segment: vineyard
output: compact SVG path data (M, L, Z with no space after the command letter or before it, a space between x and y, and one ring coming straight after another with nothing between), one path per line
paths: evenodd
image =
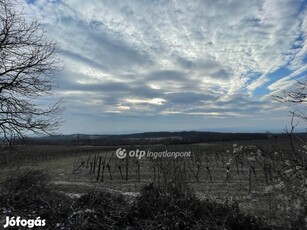
M159 188L163 190L170 188L175 188L181 191L192 190L201 199L209 199L218 202L224 202L237 203L242 211L248 214L265 219L271 224L279 226L290 226L294 224L304 226L306 206L306 176L307 146L298 141L265 140L259 141L224 142L207 144L203 143L184 145L166 145L120 146L128 151L139 149L146 151L191 151L190 157L163 157L151 158L145 156L141 158L127 156L121 160L116 154L117 147L63 147L53 148L52 152L46 146L31 147L29 153L24 149L23 161L15 161L11 158L6 158L11 168L3 167L2 172L2 178L7 172L12 173L15 164L19 170L24 167L32 167L44 170L52 175L52 182L55 189L71 196L78 197L92 189L108 191L124 195L131 200L138 196L140 190L149 183L153 183Z

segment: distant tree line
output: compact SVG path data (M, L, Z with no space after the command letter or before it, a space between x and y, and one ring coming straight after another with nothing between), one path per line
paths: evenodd
M50 144L55 145L59 144L66 145L79 145L106 146L129 145L143 145L162 144L166 145L185 144L190 144L206 142L207 143L226 141L233 141L233 142L245 140L255 140L278 139L287 138L287 134L278 134L256 133L225 133L203 132L158 132L154 133L133 134L123 135L94 135L96 136L88 135L66 135L49 137L33 138L29 138L26 143L31 144ZM297 134L303 136L307 134Z

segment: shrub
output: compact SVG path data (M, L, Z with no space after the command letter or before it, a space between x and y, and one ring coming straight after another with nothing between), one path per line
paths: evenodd
M13 217L19 216L26 219L35 219L39 216L42 219L48 220L48 226L57 224L53 222L62 222L60 221L67 219L70 209L71 199L63 194L51 190L47 186L50 177L42 171L29 169L17 172L9 177L4 184L0 198L0 205L3 216L8 216Z
M140 194L130 206L123 196L101 191L92 191L84 195L77 199L73 199L64 194L52 190L48 183L49 178L44 172L31 170L23 173L18 173L8 179L0 197L0 205L3 216L19 216L26 219L34 219L39 216L46 221L47 225L43 229L234 229L238 230L243 229L271 229L262 221L254 217L245 215L240 212L238 205L229 202L219 203L209 200L200 200L189 190L182 190L174 186L157 187L153 184L149 184L142 189Z
M237 204L230 204L229 202L219 203L208 200L200 200L192 192L180 192L175 188L170 188L163 191L151 184L143 188L140 195L133 204L124 220L126 225L133 226L133 229L238 229L271 229L261 220L251 216L245 215L241 213Z

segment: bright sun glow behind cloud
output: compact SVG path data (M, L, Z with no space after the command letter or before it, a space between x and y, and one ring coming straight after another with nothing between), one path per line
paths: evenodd
M56 93L65 100L67 121L63 128L63 132L94 132L133 131L228 128L233 130L282 128L285 124L288 107L273 102L269 95L277 94L286 88L291 88L296 80L306 80L307 64L307 31L306 0L283 0L183 1L113 1L91 0L87 1L67 0L37 0L30 3L24 2L24 13L41 22L46 29L48 36L57 41L61 48L61 56L65 69L55 77L59 85ZM77 126L83 121L88 121L88 127Z

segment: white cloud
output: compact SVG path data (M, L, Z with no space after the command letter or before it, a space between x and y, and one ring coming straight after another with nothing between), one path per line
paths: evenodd
M159 105L163 105L167 101L161 98L155 98L151 99L126 99L126 102L133 104L146 104Z
M264 84L269 81L268 77L264 75L260 77L254 81L249 85L248 84L247 88L251 93L256 89L260 87Z
M268 90L269 89L274 92L279 91L286 90L286 89L291 87L292 86L296 83L296 80L300 80L300 77L299 79L295 79L295 77L304 72L307 71L307 65L304 65L299 69L295 71L287 76L280 79L268 86ZM302 76L305 78L301 80L305 80L306 76Z
M24 4L26 14L42 22L49 36L59 42L63 51L61 56L65 65L66 73L74 73L75 77L64 77L69 79L61 93L68 95L88 95L88 101L100 98L101 108L121 114L137 114L141 111L147 111L153 114L180 113L188 115L219 115L219 111L204 111L208 105L202 98L204 92L211 96L212 103L223 103L224 115L237 117L239 112L244 117L244 109L251 109L247 105L256 103L258 110L265 112L268 107L275 107L266 99L260 102L252 96L252 92L270 82L268 89L274 92L279 89L287 87L294 77L306 70L306 46L307 26L306 11L303 0L283 0L213 1L209 0L187 1L137 1L91 0L85 1L69 0L61 1L37 0L32 4ZM271 83L270 74L283 66L294 72L288 76ZM234 103L232 98L245 93L242 97L248 101L244 105L240 105L241 99L236 99ZM177 93L183 93L187 99L177 97ZM236 111L237 105L244 106L240 112ZM196 112L187 111L188 108L201 110ZM86 93L96 90L92 95ZM97 111L94 107L91 111Z

